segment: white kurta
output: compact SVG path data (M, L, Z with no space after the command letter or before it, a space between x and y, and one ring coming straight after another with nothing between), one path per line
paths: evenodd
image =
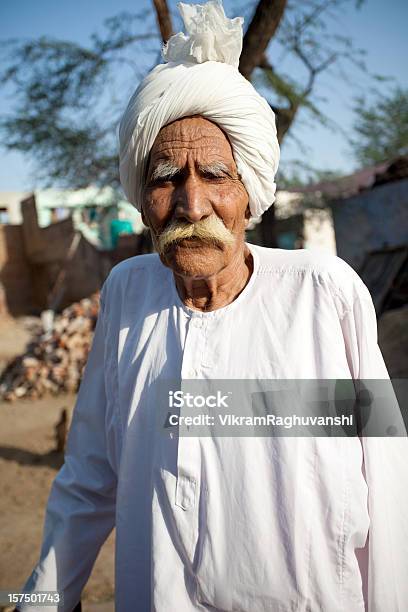
M317 437L197 438L159 436L154 423L156 382L165 379L348 379L389 377L377 344L376 317L369 292L355 272L338 257L302 250L269 249L248 244L254 259L254 271L246 287L234 302L210 313L185 308L178 295L171 270L163 266L156 254L133 257L115 266L104 285L95 337L75 408L64 465L56 477L49 498L40 560L26 586L27 590L62 590L66 601L60 609L70 612L78 601L99 550L112 528L116 525L116 609L120 612L191 612L199 610L246 612L355 612L364 610L363 589L365 569L360 570L355 549L364 547L369 536L361 567L368 563L368 612L402 612L408 609L408 438L321 438Z

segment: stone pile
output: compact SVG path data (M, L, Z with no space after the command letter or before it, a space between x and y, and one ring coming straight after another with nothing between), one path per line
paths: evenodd
M90 348L99 310L99 293L95 293L90 297L73 304L63 310L61 314L55 317L51 331L45 334L42 329L27 346L26 352L10 361L1 374L0 379L0 399L12 402L20 398L38 399L48 393L55 395L67 392L74 393L78 390Z

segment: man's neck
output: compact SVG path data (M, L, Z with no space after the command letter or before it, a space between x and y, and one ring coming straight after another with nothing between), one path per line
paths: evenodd
M180 298L185 305L190 308L201 311L212 311L223 307L234 301L246 286L253 272L253 259L248 246L244 243L242 248L221 271L214 275L206 278L198 279L191 277L174 274L175 283Z

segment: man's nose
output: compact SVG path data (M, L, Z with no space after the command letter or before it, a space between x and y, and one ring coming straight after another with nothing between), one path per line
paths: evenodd
M212 214L212 208L206 196L204 187L198 178L191 175L189 175L178 188L174 195L175 199L175 204L174 215L176 219L183 220L194 223Z

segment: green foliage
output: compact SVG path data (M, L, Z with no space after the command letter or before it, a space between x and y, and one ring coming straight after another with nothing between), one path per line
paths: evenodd
M389 160L401 155L408 155L408 90L396 87L388 95L377 94L375 101L370 103L363 97L357 98L355 108L356 117L354 125L354 129L357 136L350 141L356 158L363 166Z
M284 170L280 169L278 172L277 181L281 190L288 190L295 189L317 184L318 183L340 179L345 174L337 170L325 170L317 169L301 160L293 160Z
M144 23L147 15L145 11L137 14L122 13L105 21L103 35L92 35L90 46L82 46L75 43L44 37L27 41L10 40L2 43L0 49L5 57L2 63L6 68L0 75L0 84L12 90L12 112L0 120L0 132L5 149L21 151L36 162L37 180L42 181L45 186L58 185L69 188L82 188L90 184L118 186L118 167L115 129L123 108L123 98L115 99L121 86L117 73L126 74L127 81L132 84L143 76L147 68L133 58L140 56L140 45L154 39L155 49L159 46L159 36L153 24L150 32Z
M301 107L309 112L314 118L319 120L320 124L326 125L330 125L330 121L325 113L321 111L311 98L310 93L302 89L301 85L289 77L280 75L274 70L265 68L255 82L263 85L272 90L273 94L276 97L278 106L276 110L279 112L280 105L286 105L290 108L297 109Z
M6 56L1 64L6 67L0 75L0 84L12 92L12 111L0 120L0 136L4 147L26 153L28 158L34 161L38 172L36 179L44 184L73 188L85 187L91 184L117 186L118 180L116 129L127 97L150 68L159 60L160 40L154 10L150 8L137 14L121 13L105 21L102 33L92 34L88 46L44 37L27 41L7 41L0 46L0 50ZM286 74L283 60L278 62L279 70L266 57L264 65L254 73L254 83L268 99L277 116L279 140L289 134L296 139L296 125L299 114L332 128L336 123L329 117L323 101L315 96L315 85L320 73L333 71L336 79L346 78L341 72L342 61L351 62L367 73L362 53L347 36L333 32L333 26L345 5L359 6L363 0L295 0L289 3L274 39L274 48L290 62L299 62L303 69L304 79L294 80ZM238 13L253 11L255 0L248 1L244 7L236 7Z

